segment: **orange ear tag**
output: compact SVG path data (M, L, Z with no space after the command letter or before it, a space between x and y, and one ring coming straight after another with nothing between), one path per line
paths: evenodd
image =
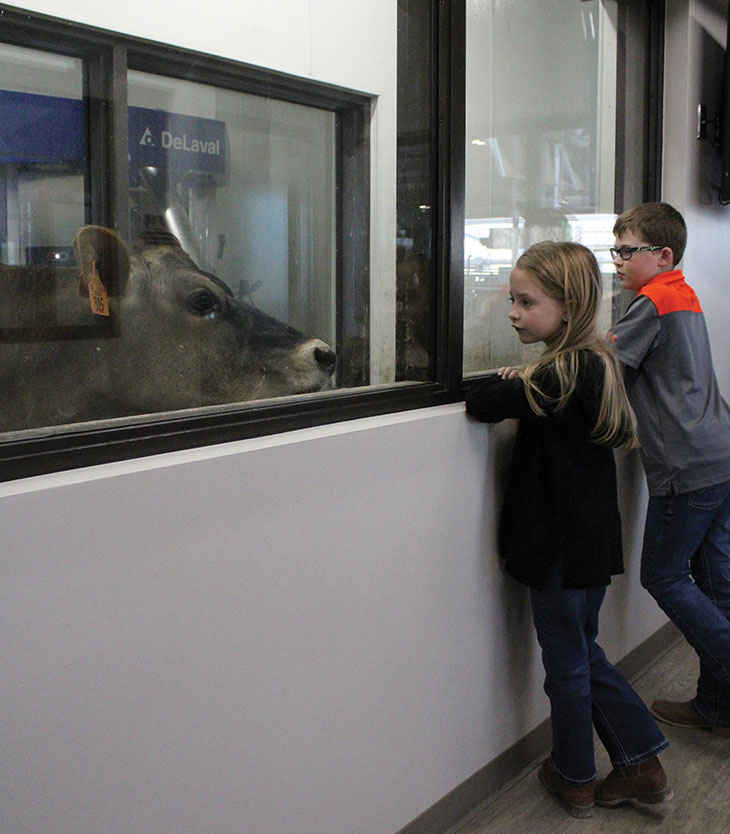
M109 316L108 295L98 273L96 265L96 261L93 261L91 267L91 275L88 285L88 290L91 312L96 315Z

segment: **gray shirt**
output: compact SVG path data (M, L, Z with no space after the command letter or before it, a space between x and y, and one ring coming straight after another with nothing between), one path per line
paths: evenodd
M626 366L626 382L628 395L637 417L642 459L651 496L688 492L730 480L730 408L721 396L712 361L709 340L704 317L697 298L679 270L660 274L642 288L626 312L613 327L610 336L618 357Z

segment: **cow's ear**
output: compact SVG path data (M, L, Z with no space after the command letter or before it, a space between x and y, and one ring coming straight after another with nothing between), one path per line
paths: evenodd
M128 250L121 238L112 230L97 226L85 226L79 230L74 241L74 249L81 272L81 284L87 286L94 272L96 272L110 295L123 293L129 273L130 261Z

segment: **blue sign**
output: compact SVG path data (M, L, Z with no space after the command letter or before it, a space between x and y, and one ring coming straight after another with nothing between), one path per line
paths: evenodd
M84 102L80 100L0 90L0 163L81 163L85 156ZM130 165L219 174L225 174L226 160L226 131L224 122L216 120L135 107L128 107L128 144Z
M225 174L226 147L225 123L221 121L178 114L143 108L130 107L128 113L128 142L130 163L136 165L219 174Z
M80 100L0 90L0 163L81 163L84 158L84 102Z

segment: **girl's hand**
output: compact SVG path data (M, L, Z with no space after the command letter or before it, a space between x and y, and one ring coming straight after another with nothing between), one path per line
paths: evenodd
M507 366L498 369L497 374L503 379L513 379L519 377L519 370L513 367Z

